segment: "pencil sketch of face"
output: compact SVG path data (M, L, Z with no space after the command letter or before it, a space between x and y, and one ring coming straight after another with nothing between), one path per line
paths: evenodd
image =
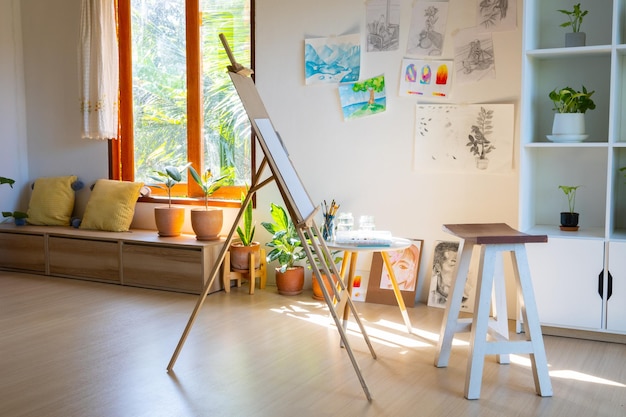
M433 263L433 273L437 278L437 292L442 296L446 298L448 296L456 264L457 253L458 247L458 243L454 242L441 242L435 247L435 251Z

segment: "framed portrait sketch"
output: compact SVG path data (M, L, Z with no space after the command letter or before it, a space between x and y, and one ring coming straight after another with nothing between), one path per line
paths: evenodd
M423 240L417 239L410 239L413 243L409 248L402 250L388 252L391 264L406 307L414 307L416 290L423 244ZM397 303L389 276L380 253L376 251L373 255L366 297L366 302L392 305L396 305Z
M428 306L445 308L448 297L451 293L451 285L456 264L458 251L459 243L454 241L436 241L433 251L432 264L428 302ZM462 300L461 311L473 312L473 307L475 291L476 274L470 266ZM476 265L474 258L475 252L472 257L471 265Z

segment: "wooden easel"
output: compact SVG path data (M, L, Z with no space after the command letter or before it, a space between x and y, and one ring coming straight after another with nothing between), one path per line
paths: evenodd
M172 370L186 339L216 277L243 213L255 193L261 188L272 181L276 182L288 212L295 226L312 269L314 277L320 285L326 302L341 338L341 344L347 352L367 399L371 402L371 395L352 351L340 318L347 306L351 312L374 359L376 355L345 284L342 280L338 280L339 286L333 288L333 294L329 294L320 274L340 276L335 265L322 263L321 270L315 259L332 259L331 254L323 239L316 239L318 229L313 218L319 209L312 202L290 160L286 150L272 124L254 83L250 76L253 72L237 63L224 36L220 33L220 38L231 63L229 74L247 113L256 137L264 155L263 159L253 178L251 185L216 261L195 306L167 368L168 372ZM272 174L268 179L260 180L262 172L268 164Z

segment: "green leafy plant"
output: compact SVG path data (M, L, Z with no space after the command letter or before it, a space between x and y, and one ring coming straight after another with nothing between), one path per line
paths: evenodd
M28 214L24 212L18 211L12 211L14 212L6 211L2 211L2 216L7 219L13 217L17 224L22 220L28 218ZM4 184L8 184L12 189L15 180L8 178L4 177L0 177L0 185Z
M581 186L571 186L559 185L559 187L558 188L562 190L566 196L568 201L569 212L574 214L575 210L575 205L576 193L577 189Z
M255 232L255 226L252 219L252 201L250 200L245 208L243 215L243 228L240 226L237 227L236 231L240 239L243 246L249 246L252 244ZM248 191L241 193L241 199L242 205L245 200Z
M181 167L166 166L163 171L155 170L156 175L149 177L158 182L157 184L150 184L157 188L166 190L168 195L168 205L171 209L171 192L173 187L182 180L184 171L191 166L191 163L188 163Z
M191 175L194 180L200 187L202 189L205 201L205 209L208 210L208 201L210 196L220 188L229 180L232 178L232 173L228 173L217 178L214 178L211 169L206 169L201 176L196 170L195 170L193 166L189 166L189 170Z
M305 258L306 254L302 246L301 240L293 223L282 206L271 203L271 215L274 222L262 222L263 227L272 235L272 240L265 244L273 249L267 255L267 261L270 262L275 260L279 261L281 273L293 267L295 262L299 261Z
M559 113L584 113L588 110L592 110L596 108L594 101L591 98L595 91L588 91L585 86L582 86L582 91L577 91L569 86L561 89L555 89L549 93L549 98L553 101L554 105L553 110Z
M558 12L565 14L568 18L568 20L560 25L562 27L571 27L573 32L579 32L583 21L583 17L588 14L588 10L581 11L580 3L573 6L573 10L558 10Z

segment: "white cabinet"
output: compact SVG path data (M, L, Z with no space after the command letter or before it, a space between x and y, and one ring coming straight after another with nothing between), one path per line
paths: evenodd
M626 190L626 179L618 168L626 166L626 0L600 0L583 2L580 6L590 12L584 18L581 30L586 32L587 46L564 48L566 29L559 26L568 18L557 9L571 10L578 0L525 0L524 7L523 75L520 115L520 229L525 232L548 234L549 244L533 246L529 255L538 303L540 319L543 324L604 332L626 334ZM597 107L585 114L588 138L578 143L553 143L545 136L550 134L553 120L553 104L548 95L553 89L567 86L580 90L582 86L595 91L593 98ZM576 232L559 231L559 212L567 210L567 200L558 185L579 185L576 201L576 211L580 213L580 230ZM612 283L612 296L608 298L597 293L600 282L604 289Z
M584 328L588 330L596 330L601 328L602 308L602 298L598 293L598 280L603 268L604 243L600 240L587 240L560 238L550 238L546 244L527 244L527 251L540 322L545 325L560 327L567 327Z
M607 301L607 331L626 332L626 242L610 242L609 249L608 262L609 266L608 270L611 276L611 281L607 286L611 294Z

